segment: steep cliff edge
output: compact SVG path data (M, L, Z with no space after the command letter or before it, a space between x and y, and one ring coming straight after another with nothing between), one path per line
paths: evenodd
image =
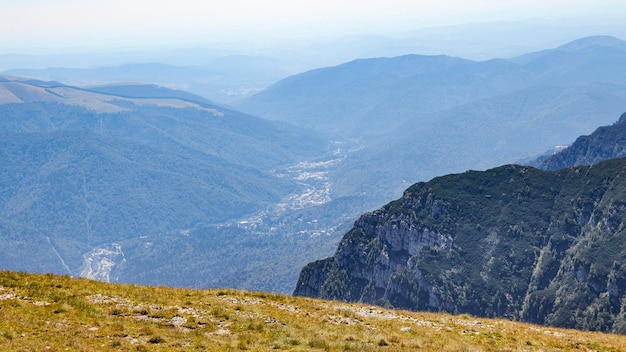
M481 172L472 171L436 178L426 183L418 183L406 190L403 197L374 212L363 215L343 238L334 257L308 264L302 271L294 295L370 303L414 310L442 311L512 319L557 326L626 333L626 229L626 159L615 159L590 167L567 168L556 172L547 172L529 167L509 165Z

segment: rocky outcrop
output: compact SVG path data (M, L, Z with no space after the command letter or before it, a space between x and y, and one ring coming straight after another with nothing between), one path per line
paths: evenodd
M294 295L368 303L415 310L442 311L512 319L558 326L626 333L626 263L626 215L626 159L615 159L590 167L569 168L549 173L529 167L510 165L486 171L444 176L410 187L401 198L376 211L363 215L344 237L333 257L309 264L302 270Z
M119 280L119 274L126 262L125 256L119 243L112 243L99 246L84 254L83 257L83 266L80 275L80 277L109 282Z

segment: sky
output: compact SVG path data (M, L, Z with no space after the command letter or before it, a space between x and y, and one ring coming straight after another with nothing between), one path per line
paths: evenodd
M157 0L0 0L0 52L61 48L125 48L141 46L180 45L233 41L275 40L378 33L383 34L430 27L482 22L521 20L538 18L545 19L568 19L603 18L609 16L615 20L625 18L626 10L622 0L390 0L381 1L361 0L317 0L313 1L251 0L224 0L216 1L182 0L171 1Z

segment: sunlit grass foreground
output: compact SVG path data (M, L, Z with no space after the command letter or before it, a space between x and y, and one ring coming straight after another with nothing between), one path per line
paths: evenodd
M105 283L61 276L0 272L0 351L94 351L111 350L134 351L234 351L242 350L343 351L524 351L529 350L626 351L626 336L557 329L512 322L471 317L389 310L377 307L261 293L230 290L195 290Z

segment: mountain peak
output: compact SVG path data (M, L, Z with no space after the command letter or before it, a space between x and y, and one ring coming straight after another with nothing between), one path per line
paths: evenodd
M613 36L605 35L599 35L597 36L591 36L578 39L563 45L557 48L558 51L575 52L585 50L589 48L599 47L603 47L617 49L626 51L626 42L619 39Z
M589 55L606 59L606 57L613 58L615 55L606 55L608 51L621 55L626 54L626 42L618 38L608 35L599 35L595 36L581 38L562 45L553 49L548 49L522 55L511 59L512 62L524 65L531 63L542 62L548 60L551 66L558 66L571 64L571 55ZM554 60L561 60L561 63L555 63ZM604 67L608 65L606 63L598 66ZM599 63L595 62L596 66Z

